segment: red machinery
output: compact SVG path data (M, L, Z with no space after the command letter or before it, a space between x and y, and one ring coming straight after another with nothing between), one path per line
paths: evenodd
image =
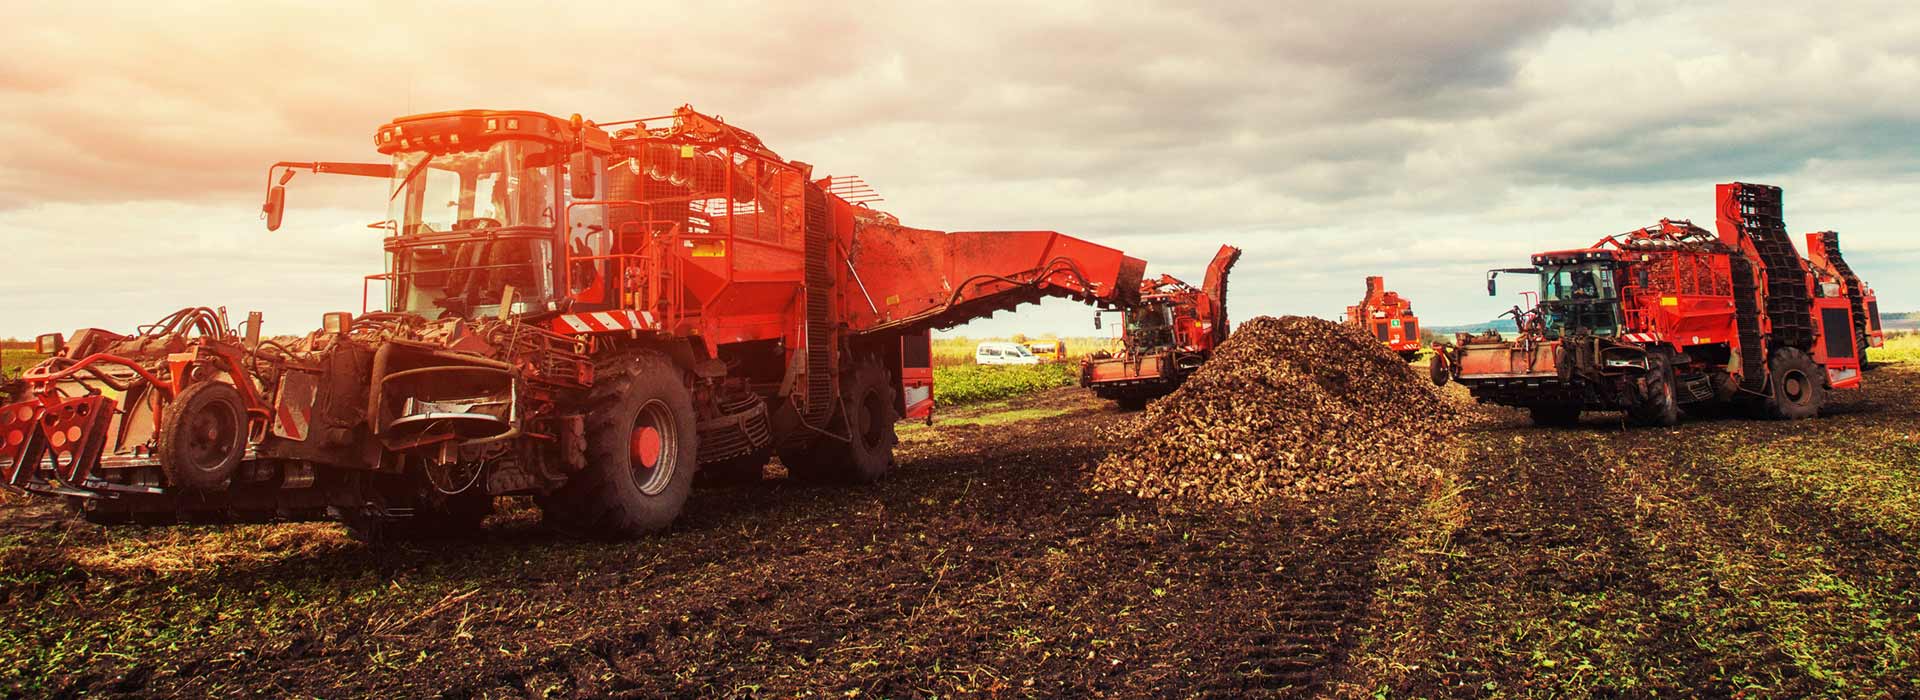
M942 232L902 226L892 215L866 207L856 182L815 177L810 165L781 158L748 132L683 106L669 116L602 124L523 111L457 111L402 117L376 130L373 143L391 164L277 163L268 170L267 228L278 228L294 170L391 178L393 192L383 229L389 269L367 279L384 287L385 310L328 314L321 330L297 340L259 339L257 314L236 334L223 310L188 309L128 336L91 329L41 340L56 355L28 372L0 413L0 484L73 498L92 520L161 519L196 510L297 517L327 511L353 525L372 525L401 517L470 526L503 494L534 494L550 518L581 532L620 537L662 528L678 516L696 470L756 476L774 453L796 478L847 481L875 480L893 468L894 421L931 414L930 331L1053 295L1109 306L1134 303L1145 264L1118 251L1050 231Z
M1418 319L1412 311L1411 303L1397 293L1384 290L1383 276L1368 276L1366 280L1366 293L1359 305L1346 307L1346 323L1370 332L1391 350L1410 362L1416 357L1421 347Z
M1222 245L1208 266L1203 286L1197 289L1178 279L1166 275L1141 283L1139 303L1124 308L1120 350L1116 354L1102 351L1082 360L1081 385L1129 410L1138 409L1152 399L1170 393L1211 356L1214 347L1225 340L1230 330L1226 312L1227 277L1242 252L1236 247Z
M1664 220L1658 225L1603 239L1590 248L1534 254L1533 267L1489 272L1488 291L1493 294L1498 273L1526 273L1540 276L1539 298L1532 310L1513 310L1521 331L1516 339L1460 334L1457 344L1439 347L1431 368L1435 382L1460 381L1481 401L1529 408L1538 424L1565 424L1576 420L1582 410L1625 410L1639 424L1676 424L1682 406L1739 402L1773 418L1794 419L1816 416L1829 390L1858 387L1861 363L1854 304L1842 284L1818 283L1808 263L1797 254L1782 221L1781 191L1776 187L1733 182L1717 187L1718 237L1686 221ZM1831 263L1838 239L1824 241Z
M1854 273L1841 254L1838 233L1830 231L1805 234L1808 263L1824 293L1835 291L1827 285L1832 285L1849 300L1854 322L1860 362L1863 369L1868 368L1868 350L1883 346L1884 336L1881 326L1877 298L1873 290Z

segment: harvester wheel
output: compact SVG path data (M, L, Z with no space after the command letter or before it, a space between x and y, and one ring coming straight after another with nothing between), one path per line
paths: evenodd
M837 435L851 436L851 442L822 436L805 450L781 450L780 459L794 478L813 482L868 483L882 478L896 466L893 450L897 443L895 394L889 374L874 357L868 355L842 383L846 399L829 424L828 431Z
M170 486L189 491L218 492L226 489L243 456L248 437L247 418L241 394L231 385L217 381L202 381L187 388L166 407L157 435L157 456Z
M1451 373L1445 356L1437 351L1429 359L1429 371L1430 379L1436 387L1443 387L1451 381Z
M1547 427L1570 427L1578 424L1582 409L1577 406L1554 405L1550 406L1534 406L1529 408L1530 417L1536 426Z
M1148 397L1130 394L1124 394L1115 399L1116 404L1122 411L1131 412L1143 410L1151 400Z
M598 368L586 420L587 466L541 503L545 515L559 525L582 534L613 538L630 538L664 529L678 517L687 499L695 476L698 444L695 413L683 373L664 353L642 351L610 359Z
M1770 378L1769 395L1765 403L1766 414L1769 418L1784 420L1796 420L1816 417L1824 401L1823 374L1818 365L1801 349L1788 347L1775 352L1768 365Z
M1678 403L1676 378L1666 355L1653 352L1648 359L1649 368L1644 378L1646 385L1645 395L1628 413L1636 424L1651 427L1670 427L1678 424L1680 417Z

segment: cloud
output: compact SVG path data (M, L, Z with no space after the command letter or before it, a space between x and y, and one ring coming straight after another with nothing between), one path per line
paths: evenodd
M143 3L15 8L0 61L0 237L25 257L0 283L9 296L62 285L65 276L125 264L169 270L162 290L137 285L151 271L105 280L96 293L199 303L266 293L285 318L333 307L204 271L217 264L253 274L299 275L312 294L354 298L359 277L379 266L377 243L358 225L379 216L378 185L303 174L290 192L289 230L268 238L255 227L265 167L276 160L373 160L373 130L399 114L472 107L526 108L607 120L663 114L686 101L760 134L776 151L830 173L862 174L908 224L944 229L1053 228L1144 254L1158 268L1193 277L1219 241L1246 247L1235 312L1338 313L1364 274L1385 273L1430 314L1467 320L1499 310L1477 290L1480 270L1676 215L1711 220L1711 184L1740 178L1788 185L1790 226L1847 229L1848 246L1875 258L1855 265L1890 278L1913 275L1907 190L1920 180L1920 18L1897 2L1826 7L1756 1L1710 3L1371 0L1283 7L1268 3L628 3L610 6L444 3L173 7ZM64 323L57 313L0 316L0 336ZM1888 308L1920 306L1920 296L1880 283ZM133 323L121 304L101 304L95 324ZM93 251L82 267L62 241Z

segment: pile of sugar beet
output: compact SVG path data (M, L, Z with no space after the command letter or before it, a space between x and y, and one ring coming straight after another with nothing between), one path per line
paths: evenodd
M1094 486L1150 498L1234 504L1303 497L1347 489L1405 485L1431 476L1458 415L1452 405L1396 355L1363 330L1320 319L1292 316L1255 318L1242 324L1177 391L1150 404L1143 414L1111 436L1116 448L1093 469Z

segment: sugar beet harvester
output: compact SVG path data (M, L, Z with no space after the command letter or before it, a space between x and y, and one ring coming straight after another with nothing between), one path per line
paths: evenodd
M798 479L861 482L878 479L894 467L895 421L932 411L928 332L1053 295L1107 306L1134 303L1145 264L1118 251L1050 231L943 232L912 228L869 206L857 180L815 178L810 165L778 156L751 133L683 106L671 115L602 125L526 111L458 111L403 117L381 127L373 140L391 164L277 163L268 170L267 227L279 227L287 183L296 170L389 178L392 189L384 242L390 267L365 282L384 287L386 310L328 314L320 330L297 340L260 340L257 314L236 333L222 310L189 308L129 336L91 328L41 339L56 355L25 374L0 412L0 476L11 487L70 497L96 521L167 519L194 512L301 517L327 513L360 527L406 518L421 526L472 526L501 494L533 494L549 518L581 533L628 537L667 526L680 513L696 471L758 474L774 453Z
M1366 291L1360 304L1347 307L1345 322L1374 336L1388 348L1410 362L1415 359L1421 346L1418 317L1413 313L1411 303L1397 293L1385 290L1383 276L1370 276L1365 279Z
M1717 236L1686 221L1663 220L1660 224L1603 239L1592 247L1534 254L1532 267L1489 272L1488 292L1495 293L1495 277L1502 273L1536 274L1541 282L1533 309L1514 308L1519 337L1461 334L1455 344L1439 346L1430 366L1434 382L1461 381L1479 401L1528 408L1537 424L1573 423L1583 410L1624 410L1641 425L1673 425L1682 408L1740 404L1767 418L1796 419L1816 416L1829 390L1858 387L1865 348L1877 342L1877 303L1840 257L1837 234L1810 234L1814 261L1801 258L1783 224L1781 190L1774 186L1734 183L1717 186Z
M1196 289L1182 280L1163 274L1157 279L1143 280L1137 302L1122 305L1121 346L1116 354L1102 351L1082 360L1081 385L1129 410L1138 409L1153 399L1171 392L1212 355L1213 349L1226 339L1230 331L1226 308L1227 278L1242 252L1238 248L1222 245L1208 266L1202 287Z

